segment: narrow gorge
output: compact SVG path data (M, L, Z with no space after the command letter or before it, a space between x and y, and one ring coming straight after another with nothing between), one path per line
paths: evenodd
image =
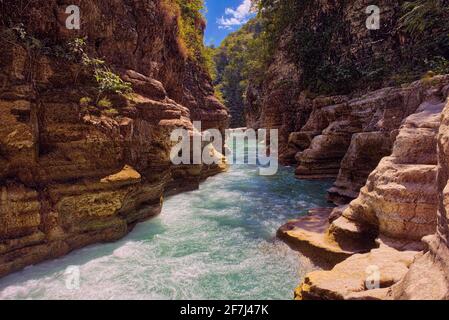
M0 0L0 185L0 299L248 299L351 300L449 299L449 4L448 0L378 1L372 4L362 0L278 1L268 0L252 1L244 26L232 33L216 48L203 45L206 25L202 0L26 1ZM224 134L240 128L278 130L280 168L275 176L259 175L256 164L235 164L214 148L210 152L222 161L218 164L173 164L171 133L176 129L187 129L190 140L212 129ZM67 7L74 4L82 12L80 29L67 28ZM81 288L68 290L63 276L75 265L81 274ZM366 10L371 5L379 9L379 27L369 28L368 20L375 11ZM251 145L245 142L236 149L250 158ZM201 122L200 132L192 123Z

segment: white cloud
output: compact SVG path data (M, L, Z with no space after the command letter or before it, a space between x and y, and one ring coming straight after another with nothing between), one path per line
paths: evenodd
M242 2L236 9L228 8L225 9L225 15L218 19L217 20L220 29L231 29L232 27L241 25L247 22L252 14L251 7L251 0L242 0Z

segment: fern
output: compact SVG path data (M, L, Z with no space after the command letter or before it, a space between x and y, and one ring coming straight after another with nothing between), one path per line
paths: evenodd
M399 27L411 35L416 37L422 34L427 30L431 29L439 20L438 18L443 14L443 11L447 11L448 9L444 7L441 0L419 0L411 2L405 2L403 5L403 11L406 13L399 19Z

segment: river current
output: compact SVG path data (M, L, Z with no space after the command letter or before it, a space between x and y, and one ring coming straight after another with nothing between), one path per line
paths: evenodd
M229 171L210 178L200 186L199 190L180 194L166 199L161 215L137 226L127 237L115 243L94 245L74 252L60 259L45 262L0 279L0 299L291 299L295 288L301 276L313 268L306 259L275 238L276 231L283 223L304 213L310 208L327 205L324 197L326 189L331 186L329 182L295 180L292 168L280 168L276 176L259 176L255 166L245 165L233 165ZM79 273L79 282L70 278Z

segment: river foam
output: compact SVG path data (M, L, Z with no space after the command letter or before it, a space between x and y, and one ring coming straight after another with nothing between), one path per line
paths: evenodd
M282 168L276 176L268 177L259 176L254 166L232 166L231 171L211 178L201 185L200 190L182 194L166 199L161 215L136 227L127 237L115 243L90 246L57 260L45 262L4 278L0 280L0 299L290 299L295 285L301 276L311 268L300 256L275 238L277 228L289 219L296 217L310 208L325 205L324 194L330 183L314 181L301 181L294 179L292 168ZM76 290L67 290L65 270L71 266L78 266L80 271L80 288Z

